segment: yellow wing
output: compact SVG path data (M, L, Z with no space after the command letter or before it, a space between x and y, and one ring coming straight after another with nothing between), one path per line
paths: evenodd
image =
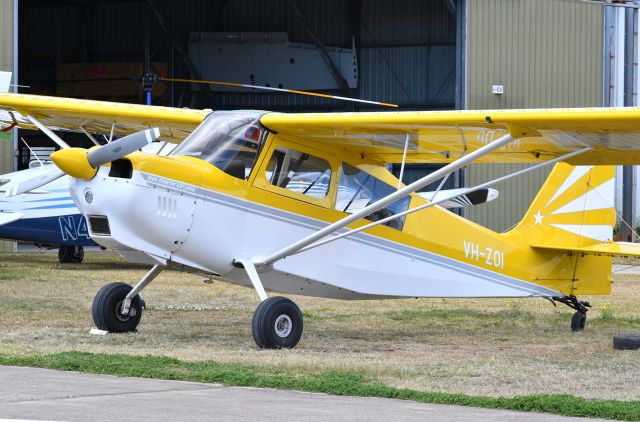
M518 138L507 146L483 157L476 162L505 163L533 163L547 160L588 146L594 149L566 161L572 164L640 164L640 108L591 108L587 109L550 109L528 110L391 112L292 114L270 113L260 118L263 124L280 135L297 141L312 143L317 149L346 150L388 163L401 162L406 139L409 135L408 162L450 162L508 133Z
M31 115L53 130L59 130L79 132L82 125L89 133L109 134L115 121L115 134L121 136L153 127L159 127L161 131L161 139L175 142L179 142L203 121L210 110L195 110L89 100L6 93L0 93L0 130L15 126L28 129L36 129L24 116Z

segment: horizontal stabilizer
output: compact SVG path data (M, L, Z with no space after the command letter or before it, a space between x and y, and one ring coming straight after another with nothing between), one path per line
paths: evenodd
M18 220L23 217L24 213L14 212L0 212L0 226L3 225L11 223Z
M449 209L454 208L463 208L486 203L498 198L499 193L496 189L488 188L483 188L464 194L460 194L468 189L460 188L462 189L455 189L441 190L434 196L435 191L425 192L418 192L418 195L424 199L435 202L448 198L450 198L439 204L441 207Z
M617 256L635 256L640 257L640 244L637 243L609 241L592 245L584 246L553 245L537 244L532 244L531 247L538 249L547 249L573 251L580 252L586 254Z

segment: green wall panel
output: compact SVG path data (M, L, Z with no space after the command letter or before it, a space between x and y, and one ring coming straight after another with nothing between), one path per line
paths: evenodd
M467 24L466 109L536 108L601 106L603 99L603 24L604 14L602 6L567 0L467 0ZM503 231L517 223L523 215L549 172L550 168L534 172L497 186L502 197L491 203L471 208L468 218L494 230ZM466 171L467 185L476 184L522 168L522 165L473 165ZM504 86L504 95L491 94L493 84Z

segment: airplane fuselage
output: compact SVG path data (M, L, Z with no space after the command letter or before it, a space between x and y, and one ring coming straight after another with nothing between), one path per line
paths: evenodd
M6 218L9 222L0 225L0 238L20 241L43 245L96 246L95 242L90 238L85 218L73 203L68 186L70 177L66 176L44 186L32 193L22 194L10 197L0 197L0 218ZM20 172L3 175L2 178L10 178L14 175L20 176Z
M73 180L71 190L76 204L88 218L91 237L99 244L118 251L128 260L171 266L250 286L250 281L244 269L234 266L235 259L246 258L256 261L348 215L337 206L345 190L339 186L345 164L393 187L398 181L382 166L364 157L315 150L301 143L271 135L262 147L246 179L226 172L199 158L179 155L164 157L136 153L124 158L132 163L133 172L121 174L103 166L90 181ZM306 295L347 299L383 297L485 297L560 296L571 293L607 293L610 287L610 257L577 266L575 258L561 251L539 251L528 246L535 237L545 235L531 230L516 230L503 234L496 233L439 207L407 216L401 227L381 225L258 268L266 290ZM308 196L298 187L293 191L274 184L275 172L270 157L285 148L318 157L327 164L331 176L321 183L308 182L307 187L327 191L324 197ZM411 208L426 203L419 195L412 195L406 206ZM589 278L576 284L576 276L589 271ZM532 219L521 224L532 227L535 223Z

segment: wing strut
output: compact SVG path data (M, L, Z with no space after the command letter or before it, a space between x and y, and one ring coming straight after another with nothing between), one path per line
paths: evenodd
M99 147L101 146L101 145L94 136L87 131L84 126L84 123L83 125L79 125L80 130L92 141L93 144Z
M477 159L513 141L514 137L509 133L493 141L465 156L460 158L438 170L385 197L346 217L274 253L264 258L259 258L257 261L263 264L270 264L292 254L326 236L394 202L463 167L471 163Z
M503 181L538 169L542 167L547 166L583 153L592 150L592 148L584 148L556 158L521 170L481 184L462 190L455 194L450 195L436 201L425 204L420 206L385 218L329 238L324 239L304 247L293 253L291 255L297 254L331 242L354 234L378 225L384 224L389 221L408 215L447 201L487 187Z
M70 146L56 134L50 129L34 117L31 115L26 115L26 119L27 119L31 122L43 132L61 148L64 149L70 148Z
M403 176L406 163L406 159L409 142L410 138L410 134L408 132L406 136L405 142L402 161L400 172L398 179L398 182L397 189L401 189L400 188L402 184Z

